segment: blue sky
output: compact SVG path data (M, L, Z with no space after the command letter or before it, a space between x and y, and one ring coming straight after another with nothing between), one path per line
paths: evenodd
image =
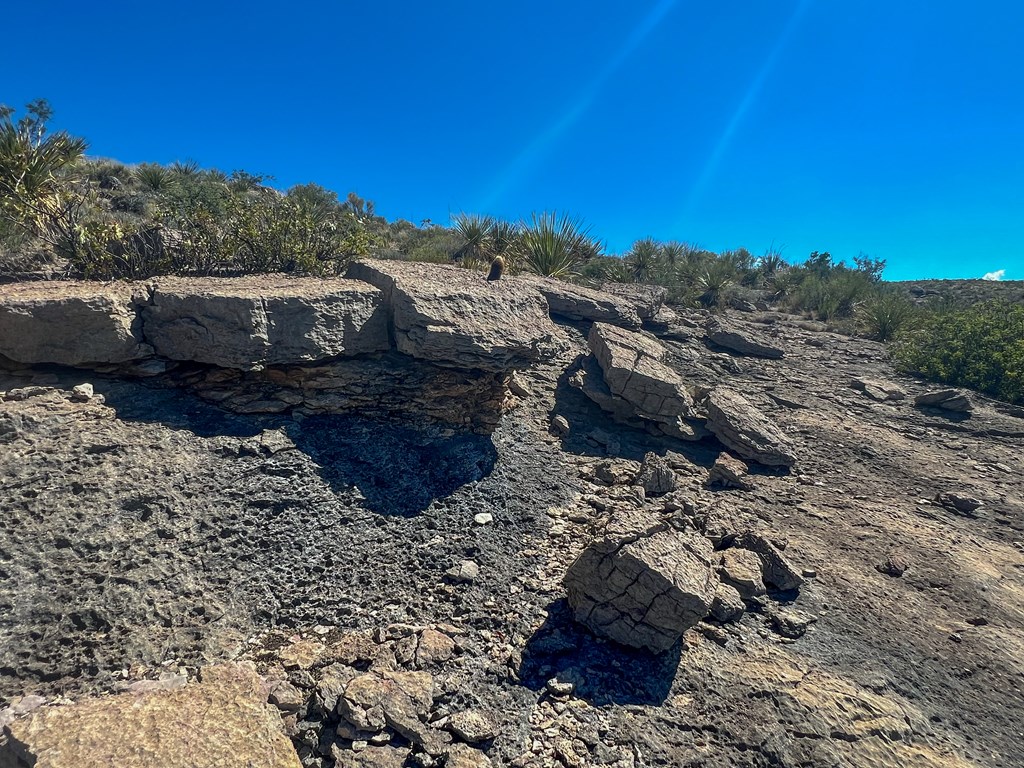
M1024 4L1018 2L749 0L720 3L655 0L627 2L411 2L87 3L58 0L7 7L0 57L0 102L16 105L45 96L56 110L55 124L89 139L92 153L131 162L194 159L204 166L271 174L279 187L311 181L373 199L386 217L447 222L450 212L472 211L519 219L536 210L561 209L583 217L615 252L641 236L685 240L716 250L743 246L758 254L774 244L793 262L821 249L848 260L860 252L888 261L887 278L976 277L1002 270L1005 279L1024 279L1024 49Z

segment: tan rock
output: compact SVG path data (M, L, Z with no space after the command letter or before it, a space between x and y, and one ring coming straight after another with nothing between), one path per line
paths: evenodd
M86 699L68 706L45 707L11 725L7 752L25 764L46 768L80 768L84 766L116 766L120 768L195 768L199 766L258 766L262 768L301 768L294 747L284 734L280 716L266 704L260 679L254 669L241 665L229 665L204 671L202 681L178 689Z
M547 300L551 314L574 320L599 321L630 328L639 328L642 322L633 302L622 296L575 285L555 278L532 276L519 276L517 280L524 281L537 288Z
M138 284L106 284L95 282L37 282L4 286L0 300L0 355L22 364L50 363L88 368L92 364L117 364L149 356L154 350L143 341L137 308L148 299L144 287Z
M549 318L546 301L537 289L523 282L508 280L487 283L483 274L458 267L398 261L364 260L354 263L348 270L348 277L366 281L383 291L384 301L390 313L396 347L402 353L443 366L498 371L527 367L552 352L556 329Z
M791 441L781 432L777 426L736 391L723 387L714 387L705 397L704 404L707 410L707 427L726 446L745 458L769 466L791 466L796 460Z
M734 587L742 597L749 598L765 594L766 590L762 575L762 564L759 555L749 550L733 548L722 551L719 571L722 581Z
M389 348L387 315L381 291L363 282L342 279L296 278L274 275L237 278L162 278L157 281L150 304L142 309L144 336L159 355L175 360L203 362L227 368L250 369L383 351Z

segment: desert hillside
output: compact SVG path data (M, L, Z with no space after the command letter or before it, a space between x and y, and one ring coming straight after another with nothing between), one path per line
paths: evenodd
M662 288L614 283L598 290L523 274L488 283L481 273L449 266L363 259L340 277L155 278L136 283L19 283L0 291L0 765L517 766L1013 766L1023 764L1024 610L1024 411L1019 407L897 373L886 346L777 309L668 309Z

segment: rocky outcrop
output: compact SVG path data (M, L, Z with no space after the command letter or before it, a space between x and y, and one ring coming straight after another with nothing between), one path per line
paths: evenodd
M363 282L341 279L291 278L270 275L241 278L170 278L158 280L149 303L142 309L143 335L159 356L179 361L191 361L246 370L268 366L314 362L335 357L381 352L389 348L387 314L381 291Z
M636 478L636 484L644 488L645 493L650 496L664 495L676 489L677 479L675 472L665 459L652 452L648 452L644 457L642 464Z
M967 392L951 388L924 393L915 397L914 405L918 407L929 407L956 412L969 412L973 410L973 405Z
M792 466L796 460L790 440L763 414L756 409L738 392L724 387L716 387L709 391L702 402L707 411L707 428L718 437L721 442L744 458L769 466Z
M740 328L719 317L710 317L705 326L708 341L717 346L738 354L773 359L780 359L784 356L782 349L771 344L760 334L750 330Z
M458 267L396 261L367 260L354 263L348 270L348 277L364 281L380 289L389 312L394 343L399 352L441 366L492 371L507 371L528 366L550 354L556 331L549 317L546 301L534 287L518 281L504 280L488 283L481 274Z
M591 289L553 278L530 276L521 276L516 278L517 282L525 282L534 287L546 298L551 314L573 320L593 321L604 322L629 328L640 328L641 319L632 301L619 295Z
M120 768L191 768L216 765L257 766L264 768L301 768L294 748L284 733L279 715L266 705L266 695L256 671L241 664L205 668L202 681L175 688L168 687L83 700L68 706L44 707L8 726L8 744L0 749L0 765L75 768L82 766L116 766Z
M411 422L437 422L485 433L493 431L506 406L506 374L477 370L463 370L441 367L417 361L395 352L370 357L338 360L317 365L276 367L255 371L242 371L219 368L208 368L176 374L176 379L207 400L237 413L278 413L293 411L305 414L328 413L358 413L364 417Z
M645 321L655 317L666 300L668 292L666 288L661 286L635 283L618 283L606 282L601 285L601 290L605 293L613 294L627 300L633 305L641 319Z
M804 583L800 572L783 554L779 548L763 535L754 531L747 531L736 538L736 546L754 553L760 558L763 582L784 591L797 589Z
M749 478L749 468L744 462L728 454L723 452L717 458L709 471L707 482L708 487L734 488L748 491L753 489L753 484Z
M590 543L569 568L564 578L569 603L577 620L598 634L626 645L659 653L670 649L686 630L706 616L711 608L719 583L712 568L712 547L708 540L693 531L678 531L662 521L637 511L623 511L613 518L603 533Z
M88 367L94 364L122 363L150 356L153 350L143 340L137 307L147 300L147 293L142 285L71 282L41 282L4 286L0 302L0 355L25 365L48 363L78 367Z

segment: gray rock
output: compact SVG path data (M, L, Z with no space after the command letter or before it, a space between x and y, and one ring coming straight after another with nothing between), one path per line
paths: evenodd
M944 389L921 394L915 397L914 405L918 407L932 407L957 412L969 412L973 410L973 405L967 392L959 389Z
M711 607L711 616L718 621L725 623L739 619L745 611L746 607L740 594L733 586L722 583L717 588Z
M558 279L533 276L519 276L516 280L525 282L534 287L546 298L551 314L574 320L599 321L630 328L640 328L641 319L632 301L619 295L578 286Z
M446 572L446 577L451 581L457 583L473 583L479 575L479 568L478 564L471 560L464 560L459 565L449 568Z
M785 591L799 588L804 580L797 568L793 566L777 547L761 534L751 531L746 531L737 538L735 543L737 547L749 550L757 554L761 560L763 581L767 584L772 585L778 589Z
M713 554L710 541L692 531L678 531L661 520L635 510L622 510L610 520L604 532L591 542L569 568L563 580L575 618L596 633L626 645L659 653L671 648L685 631L708 615L718 584L711 562Z
M774 629L785 638L796 639L802 637L806 632L809 626L817 621L817 617L798 611L782 609L773 609L768 612L769 619Z
M71 393L71 400L78 402L87 402L94 397L94 389L92 383L84 383L73 386Z
M537 289L521 281L503 280L489 283L481 273L457 267L398 261L366 260L354 263L346 273L349 277L368 282L383 291L384 302L389 311L396 347L402 353L443 366L498 371L525 368L553 352L556 329L549 316L547 302Z
M748 491L752 490L754 486L749 477L749 467L742 461L723 451L716 459L709 472L706 484L710 487L734 488Z
M243 370L384 351L389 348L387 314L381 291L365 283L345 279L287 278L279 275L241 278L163 278L157 283L150 304L142 309L143 334L159 355L174 360L199 362Z
M649 452L645 455L635 482L643 487L646 495L651 496L663 495L677 489L677 478L674 471L665 459L652 452Z
M739 354L772 359L781 359L784 353L782 349L771 344L759 333L746 329L742 329L718 317L710 317L706 324L707 339L715 345Z
M854 389L862 392L867 396L879 402L896 401L905 399L906 393L903 389L893 383L879 380L860 378L852 379L850 386Z
M667 354L660 343L641 334L602 323L595 323L590 330L588 342L602 370L604 380L610 392L630 404L639 418L659 422L670 423L679 419L693 416L693 401L678 374L660 360Z
M143 341L137 310L148 298L141 284L110 284L78 282L32 282L4 286L0 299L0 355L22 364L50 363L78 367L125 362L149 356L154 350Z
M666 288L655 285L632 283L611 283L607 282L601 285L601 291L626 299L633 305L641 320L648 320L654 318L662 307L667 297L668 292Z
M490 513L484 512L482 513L477 513L474 517L474 523L478 525L487 525L493 523L493 515Z
M956 512L968 515L982 506L983 502L977 498L960 493L954 492L943 492L936 495L935 502L946 508Z
M769 466L792 466L796 460L791 443L775 424L751 405L744 397L734 390L716 386L707 395L703 402L707 410L707 428L716 435L723 444L745 458Z
M564 416L557 415L552 418L551 423L552 430L558 435L561 436L567 435L570 431L571 427L568 421Z

